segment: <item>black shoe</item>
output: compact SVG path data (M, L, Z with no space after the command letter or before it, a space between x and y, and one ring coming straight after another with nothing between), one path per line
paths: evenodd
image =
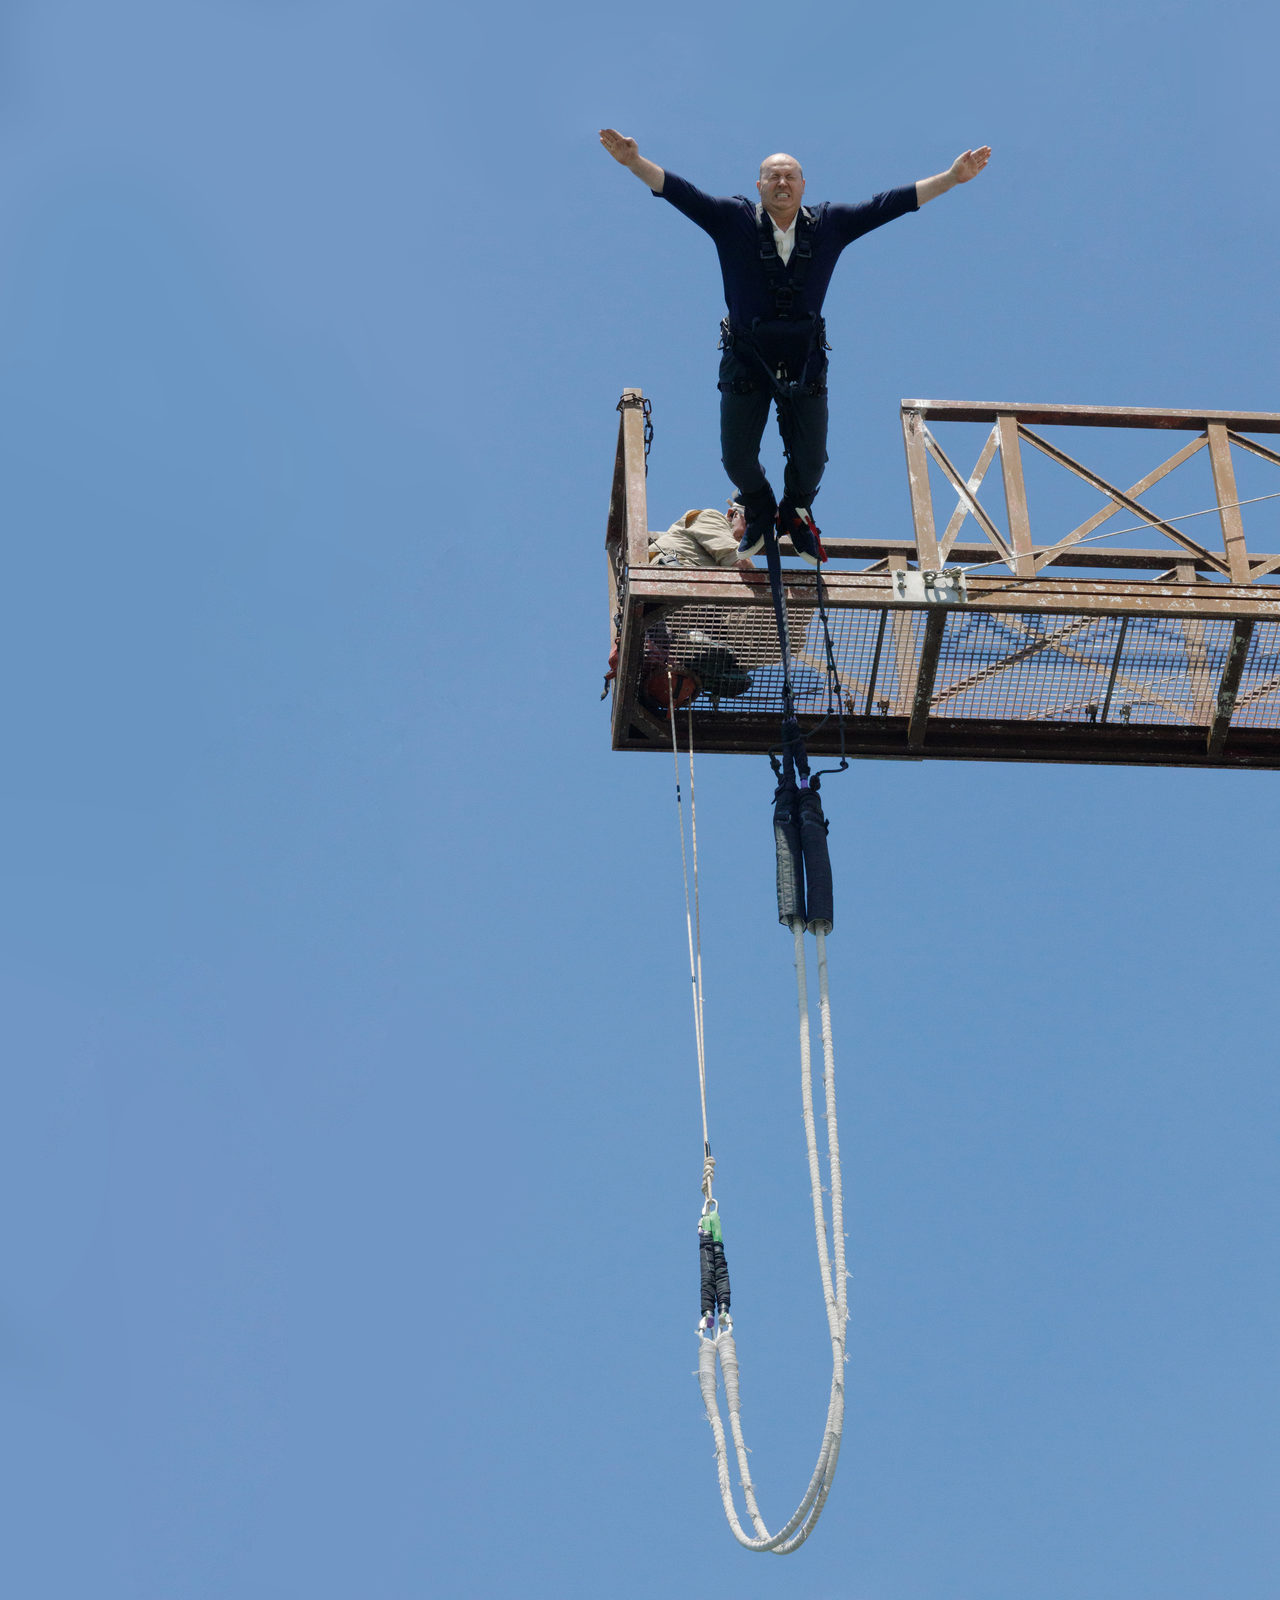
M744 508L746 523L745 532L737 548L738 558L755 556L763 548L766 535L773 524L777 507L772 490L767 483L762 489L738 495Z
M696 653L690 655L685 664L688 671L700 680L703 690L714 700L721 698L739 698L753 687L751 674L745 670L732 651L701 630L691 629L687 636L687 648Z
M737 547L737 554L739 558L753 557L763 549L767 530L773 520L773 514L760 514L755 520L748 519L743 536Z
M809 564L818 566L826 561L827 557L821 543L820 532L808 509L794 507L789 500L784 500L777 513L777 527L779 535L790 538L797 556Z

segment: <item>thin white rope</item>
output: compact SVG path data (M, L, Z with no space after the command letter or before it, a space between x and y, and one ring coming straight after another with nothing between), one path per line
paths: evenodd
M1086 536L1074 541L1068 536L1054 545L1030 553L1035 557L1040 558L1064 549L1073 549L1078 546L1131 533L1150 531L1159 514L1152 512L1153 520L1141 524ZM1172 517L1157 518L1165 523L1173 523L1213 514L1222 510L1236 508L1280 497L1280 490L1273 493L1213 506L1205 509ZM1005 557L998 557L988 561L944 568L944 570L967 573L991 566L1009 564ZM1184 556L1193 552L1182 552Z
M715 1161L710 1150L706 1104L705 1031L704 992L701 943L699 862L696 827L696 796L694 764L693 711L691 702L687 712L687 719L691 848L693 880L694 935L696 954L696 986L699 1035L702 1041L702 1052L700 1060L700 1089L703 1121L704 1165L702 1191L706 1200L711 1201ZM672 716L674 729L674 710Z
M833 1238L829 1247L813 1101L810 1032L803 921L792 919L797 979L802 1104L817 1250L832 1351L832 1381L822 1441L813 1475L795 1511L781 1529L771 1535L759 1511L741 1420L739 1365L730 1317L726 1314L716 1335L699 1328L699 1382L714 1442L719 1486L726 1517L736 1540L748 1550L786 1554L800 1547L815 1528L833 1481L841 1444L844 1417L847 1310L847 1279L843 1219L843 1196L836 1110L834 1061L825 934L815 929L818 954L819 1005L824 1061L824 1098L827 1123ZM717 1395L717 1361L724 1382L725 1398L743 1495L756 1538L745 1532L738 1515L730 1479L728 1451Z
M701 978L700 909L698 915L697 949L695 954L694 919L690 898L690 879L683 813L672 674L668 668L668 681L677 817L679 828L694 1019L695 1044L699 1076L704 1158L703 1192L707 1200L711 1200L711 1183L715 1163L710 1154L707 1108L703 996ZM692 835L694 870L694 904L698 899L698 889L695 815ZM694 807L692 756L692 721L690 717L690 808Z

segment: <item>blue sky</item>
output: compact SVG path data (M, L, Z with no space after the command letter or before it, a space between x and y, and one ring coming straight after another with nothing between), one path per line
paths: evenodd
M832 287L832 460L819 509L827 532L906 534L908 507L896 405L905 396L1277 409L1275 13L1264 5L832 6L473 7L440 17L408 3L43 3L9 6L0 29L0 525L4 526L0 1189L6 1590L26 1600L689 1595L850 1600L1260 1600L1277 1592L1277 1344L1274 778L1249 774L861 763L828 789L839 921L831 945L852 1266L849 1424L838 1479L818 1534L786 1561L740 1553L723 1525L693 1371L700 1143L670 764L608 751L602 542L620 389L638 383L654 400L653 525L724 495L714 420L718 280L710 244L600 152L594 130L615 124L653 158L717 193L741 191L771 149L803 159L811 198L852 199L938 171L968 144L995 148L985 176L851 250ZM796 1098L790 942L773 919L768 770L760 759L705 758L698 766L712 1119L756 1474L766 1515L779 1521L808 1479L825 1401L825 1345ZM1250 538L1280 550L1280 514L1257 506Z

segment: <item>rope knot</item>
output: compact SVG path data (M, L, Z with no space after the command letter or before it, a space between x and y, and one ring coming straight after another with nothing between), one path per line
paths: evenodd
M709 1202L712 1198L712 1189L716 1160L709 1152L705 1155L701 1189L704 1197Z

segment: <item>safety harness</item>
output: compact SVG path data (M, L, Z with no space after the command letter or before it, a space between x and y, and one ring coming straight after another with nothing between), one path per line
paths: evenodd
M797 311L812 263L814 215L806 208L801 208L795 222L795 238L790 263L784 263L776 248L771 219L762 204L756 204L755 217L758 257L772 304L772 318L755 318L749 330L735 328L727 317L721 323L721 349L735 351L742 359L760 366L776 399L787 400L802 394L816 394L825 391L824 376L815 369L814 357L828 349L824 319L818 313Z

